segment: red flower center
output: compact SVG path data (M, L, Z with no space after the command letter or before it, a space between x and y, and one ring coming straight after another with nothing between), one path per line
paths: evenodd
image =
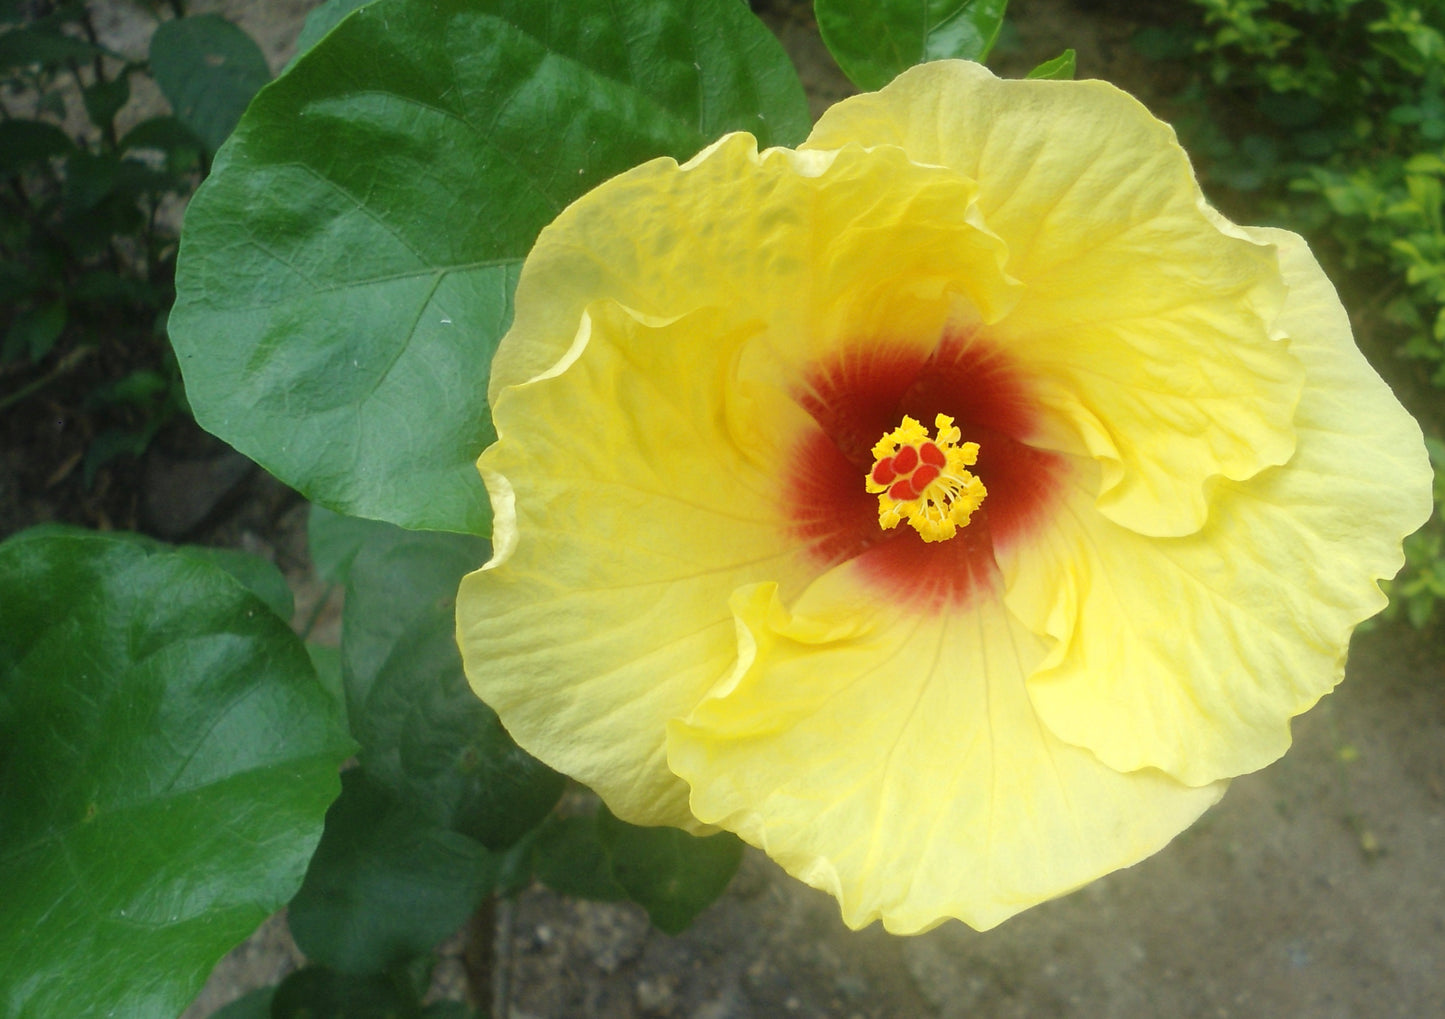
M795 396L819 426L800 440L792 462L789 511L797 536L806 542L810 556L823 568L853 559L893 597L931 607L963 604L980 591L990 590L996 577L995 550L1023 538L1041 519L1064 466L1061 457L1026 444L1035 431L1036 410L1029 402L1021 373L1008 356L969 331L947 334L931 352L879 342L840 350L835 358L815 365ZM910 528L880 529L877 497L869 494L859 480L870 476L881 484L907 485L894 498L914 498L937 474L943 454L933 443L900 449L889 461L874 462L872 445L906 415L929 423L940 413L953 417L967 439L981 447L973 473L986 485L988 496L969 524L948 541L928 543Z

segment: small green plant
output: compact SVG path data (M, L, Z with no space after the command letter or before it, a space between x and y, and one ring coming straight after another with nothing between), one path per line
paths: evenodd
M164 322L174 295L174 269L180 209L256 90L271 77L256 43L235 25L215 15L187 17L180 0L168 5L169 19L153 6L157 22L146 59L129 58L105 46L86 3L9 0L0 4L0 79L7 99L0 110L0 344L0 411L85 368L89 393L83 407L102 418L83 463L87 480L103 462L122 453L141 453L159 428L185 405L178 372L165 339ZM174 112L140 118L132 101L133 83L151 76Z

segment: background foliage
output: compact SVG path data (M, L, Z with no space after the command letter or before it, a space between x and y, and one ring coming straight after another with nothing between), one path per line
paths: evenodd
M186 17L178 0L172 17L156 25L146 60L130 60L101 45L91 9L79 0L57 3L5 0L0 5L0 84L19 101L0 105L0 252L0 376L26 381L0 397L0 411L76 371L99 365L89 404L104 423L87 450L83 470L87 484L112 457L142 452L160 428L186 405L165 333L166 314L172 302L178 204L190 194L257 89L271 76L256 42L231 23L213 15ZM135 80L151 76L174 111L129 124L120 119Z

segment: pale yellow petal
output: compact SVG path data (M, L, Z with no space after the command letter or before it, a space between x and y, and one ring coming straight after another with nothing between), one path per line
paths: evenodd
M1376 581L1392 576L1402 564L1401 539L1422 524L1430 512L1431 473L1419 429L1355 348L1344 309L1301 239L1282 231L1247 231L1279 249L1290 292L1280 323L1308 374L1296 421L1298 445L1291 462L1243 482L1222 483L1215 489L1209 522L1198 534L1178 539L1146 540L1093 513L1087 486L1065 496L1067 508L1030 548L1011 549L1000 561L1008 582L1007 604L1033 631L1058 641L1048 661L1030 680L1030 695L1047 725L1063 740L1091 750L1117 769L1158 767L1188 784L1205 783L1254 770L1281 756L1290 743L1289 723L1340 681L1352 628L1386 604Z
M848 99L826 112L806 146L825 150L850 141L901 147L914 160L948 167L977 182L981 221L1008 246L1007 272L1024 285L1017 304L989 333L1041 381L1036 396L1048 427L1036 439L1054 449L1091 456L1101 463L1098 509L1120 524L1149 535L1186 535L1204 523L1210 479L1245 479L1290 457L1294 443L1291 420L1303 377L1300 367L1270 331L1283 294L1270 247L1219 230L1205 207L1187 158L1169 128L1128 95L1102 82L1001 81L974 63L948 61L914 67L881 92Z
M719 380L740 338L719 313L705 310L672 322L647 321L604 301L586 311L578 345L586 352L555 373L503 391L494 407L499 439L479 461L494 504L494 560L463 580L458 600L458 637L470 682L525 750L598 790L617 814L632 822L692 825L683 785L666 767L663 750L664 721L685 712L729 669L736 651L728 592L759 574L787 578L793 571L787 537L770 506L775 483L752 466L728 435ZM713 344L694 345L696 336L711 336Z
M751 135L728 135L681 167L670 159L656 159L608 181L565 210L540 236L525 264L516 291L514 322L493 363L489 397L551 368L569 349L583 308L602 295L648 316L675 317L705 307L729 308L738 319L764 323L770 355L793 365L843 341L905 340L920 344L934 341L961 299L983 320L997 318L1012 301L1016 287L1000 272L1004 246L979 225L972 182L938 168L914 166L901 151L868 153L853 145L840 152L758 151Z
M916 933L954 916L980 929L1155 852L1217 800L1224 785L1190 789L1153 770L1123 775L1051 735L1036 718L1024 685L1028 672L1046 652L1041 642L1011 619L994 597L984 596L952 615L924 615L878 603L857 571L846 565L825 576L789 612L771 584L743 588L734 597L741 655L735 672L687 717L669 727L669 762L692 785L691 808L701 820L737 831L799 878L838 897L845 922L856 929L878 918L895 933Z

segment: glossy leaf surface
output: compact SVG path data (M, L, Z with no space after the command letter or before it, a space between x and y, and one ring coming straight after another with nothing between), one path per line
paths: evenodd
M220 569L185 553L157 550L133 540L48 528L15 536L0 547L0 877L6 922L0 929L0 1012L8 1016L177 1015L194 996L213 964L294 893L320 835L323 812L338 790L337 765L352 749L298 639L263 603Z
M800 141L809 124L801 87L779 44L738 0L441 0L431 3L378 0L347 17L256 99L188 210L170 328L196 419L292 486L331 509L422 529L488 534L491 508L473 462L493 436L485 393L491 354L509 322L516 275L539 230L573 199L606 178L656 155L686 159L726 130L753 130L764 144Z
M296 42L297 57L303 54L312 47L351 12L362 6L371 0L327 0L308 13Z
M402 802L368 779L361 769L352 769L343 776L343 792L327 813L325 831L302 886L288 909L289 926L299 946L310 960L347 973L377 973L428 951L456 930L494 885L497 861L476 842L432 823L413 806Z
M282 621L289 623L294 612L294 599L290 588L281 572L273 563L256 555L236 549L201 546L186 546L180 550L186 555L205 561L229 574L254 594Z

